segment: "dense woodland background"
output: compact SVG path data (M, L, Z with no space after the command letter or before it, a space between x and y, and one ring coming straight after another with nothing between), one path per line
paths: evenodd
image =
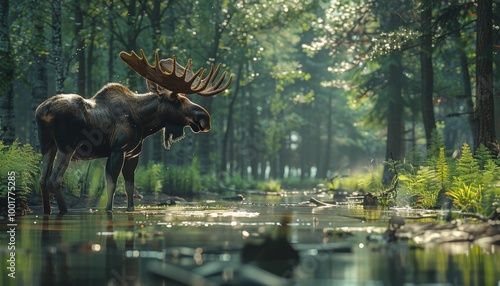
M192 57L195 69L223 62L223 68L236 76L228 92L211 99L190 95L191 99L205 107L212 115L213 130L209 133L195 135L187 131L187 137L168 151L163 150L161 136L148 138L141 156L141 165L159 161L168 166L199 166L200 173L218 178L228 175L257 179L278 179L286 177L321 178L353 174L381 165L388 160L402 160L409 150L417 148L425 151L431 140L433 130L438 130L449 153L467 143L474 149L483 144L495 155L499 151L496 134L500 134L499 84L497 68L500 64L500 8L497 1L371 0L334 1L311 0L214 0L210 1L82 0L1 0L0 59L0 139L8 145L17 139L38 149L34 110L43 100L57 93L76 93L89 98L107 82L120 82L141 93L146 91L145 83L118 58L119 52L143 49L151 62L156 49L164 59L175 55L182 65ZM384 179L389 182L394 174L386 167Z

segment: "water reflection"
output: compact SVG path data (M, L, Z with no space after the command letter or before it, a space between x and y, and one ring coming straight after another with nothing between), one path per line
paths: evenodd
M118 244L115 238L115 223L112 213L106 213L106 229L107 233L112 235L106 235L105 260L107 279L107 285L135 285L139 284L138 265L138 256L130 255L125 255L125 253L134 251L135 230L134 232L135 224L134 214L126 214L127 219L124 225L119 227L122 228L122 226L129 235L125 235L124 244L124 251L118 248Z
M63 229L63 220L62 216L56 216L51 225L50 217L44 215L43 219L40 240L42 259L42 270L40 273L40 280L43 285L70 285L70 279L68 275L69 263L67 250L61 248L62 244L62 240L61 233Z
M248 243L262 242L266 234L276 232L285 213L291 215L289 239L301 257L293 272L286 272L287 283L305 285L330 284L345 285L403 285L420 284L449 285L497 285L500 278L500 255L498 246L490 245L488 249L466 243L447 243L429 247L405 242L391 243L367 240L368 234L382 234L386 228L391 213L383 210L367 210L347 207L319 208L301 204L303 200L290 197L268 201L260 197L255 199L246 199L243 204L230 202L217 208L209 207L191 208L171 207L149 212L126 213L118 210L114 215L101 212L76 211L64 216L43 216L30 215L18 218L18 230L16 249L18 262L16 279L7 278L6 267L2 267L0 285L156 285L163 283L170 285L160 274L167 269L181 276L192 275L188 281L201 277L208 281L224 282L228 285L236 285L237 279L255 272L252 268L245 267L241 260L241 249ZM0 242L7 239L6 221L1 221ZM8 258L7 248L3 244L0 249L0 259L5 262ZM266 277L261 273L255 277Z

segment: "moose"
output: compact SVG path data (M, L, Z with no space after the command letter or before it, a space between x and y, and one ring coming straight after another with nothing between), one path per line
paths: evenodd
M185 67L178 64L175 58L159 59L158 51L155 52L155 65L150 65L142 49L140 58L135 52L121 52L119 56L130 68L146 80L149 93L137 94L120 83L108 83L91 98L87 99L75 94L58 94L41 103L35 112L42 155L42 169L40 184L44 214L51 214L50 195L54 195L61 215L67 213L68 209L62 194L61 187L63 176L71 160L88 160L107 157L105 169L107 190L107 199L106 212L112 212L114 195L118 176L121 172L124 179L127 198L127 211L133 211L134 175L143 143L146 137L163 130L165 148L169 149L171 145L184 137L184 128L189 126L193 133L210 131L211 127L210 115L208 111L188 99L186 95L195 93L203 97L212 97L226 90L232 82L232 74L224 84L228 72L224 72L217 80L221 64L216 67L212 64L207 75L207 69L200 68L195 74L192 70L192 63L190 58Z

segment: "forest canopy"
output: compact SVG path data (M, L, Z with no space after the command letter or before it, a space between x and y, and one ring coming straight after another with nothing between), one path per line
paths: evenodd
M419 1L397 0L392 1L250 0L181 1L120 0L66 1L3 0L1 8L0 55L2 59L0 85L0 139L9 145L18 140L39 149L33 110L45 99L58 93L75 93L89 98L107 82L119 82L140 93L147 91L143 81L117 57L121 51L144 50L151 63L156 49L162 58L175 56L182 65L192 58L194 70L218 62L235 77L229 90L213 99L204 99L195 94L188 96L211 112L212 132L204 134L191 135L168 151L163 150L161 136L152 136L146 140L139 164L162 163L169 166L199 167L200 172L219 178L227 175L258 179L279 179L287 177L324 178L366 171L367 166L380 166L387 160L402 160L411 149L426 151L431 144L431 133L439 132L447 151L453 152L466 143L474 150L482 143L495 157L498 153L499 115L497 68L500 63L499 6L496 1ZM386 167L385 174L388 183L394 174Z

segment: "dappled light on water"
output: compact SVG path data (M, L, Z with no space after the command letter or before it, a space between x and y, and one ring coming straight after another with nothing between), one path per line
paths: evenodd
M319 207L309 203L306 197L295 195L267 197L263 196L248 197L242 202L203 201L160 207L138 207L134 213L118 208L112 215L100 210L77 210L63 216L38 216L34 214L18 218L18 243L16 248L18 261L17 278L12 281L2 276L2 285L155 285L163 283L170 285L221 285L259 284L274 285L300 284L305 285L325 284L352 285L402 285L406 283L444 285L496 285L500 279L500 248L484 239L482 244L460 241L442 243L423 231L410 239L395 238L387 231L396 224L389 221L396 214L408 218L405 226L433 224L438 216L427 219L425 211L369 209L353 206ZM441 236L465 235L450 227L449 233L441 232ZM0 258L5 261L8 253L1 251ZM7 234L3 230L0 240Z

